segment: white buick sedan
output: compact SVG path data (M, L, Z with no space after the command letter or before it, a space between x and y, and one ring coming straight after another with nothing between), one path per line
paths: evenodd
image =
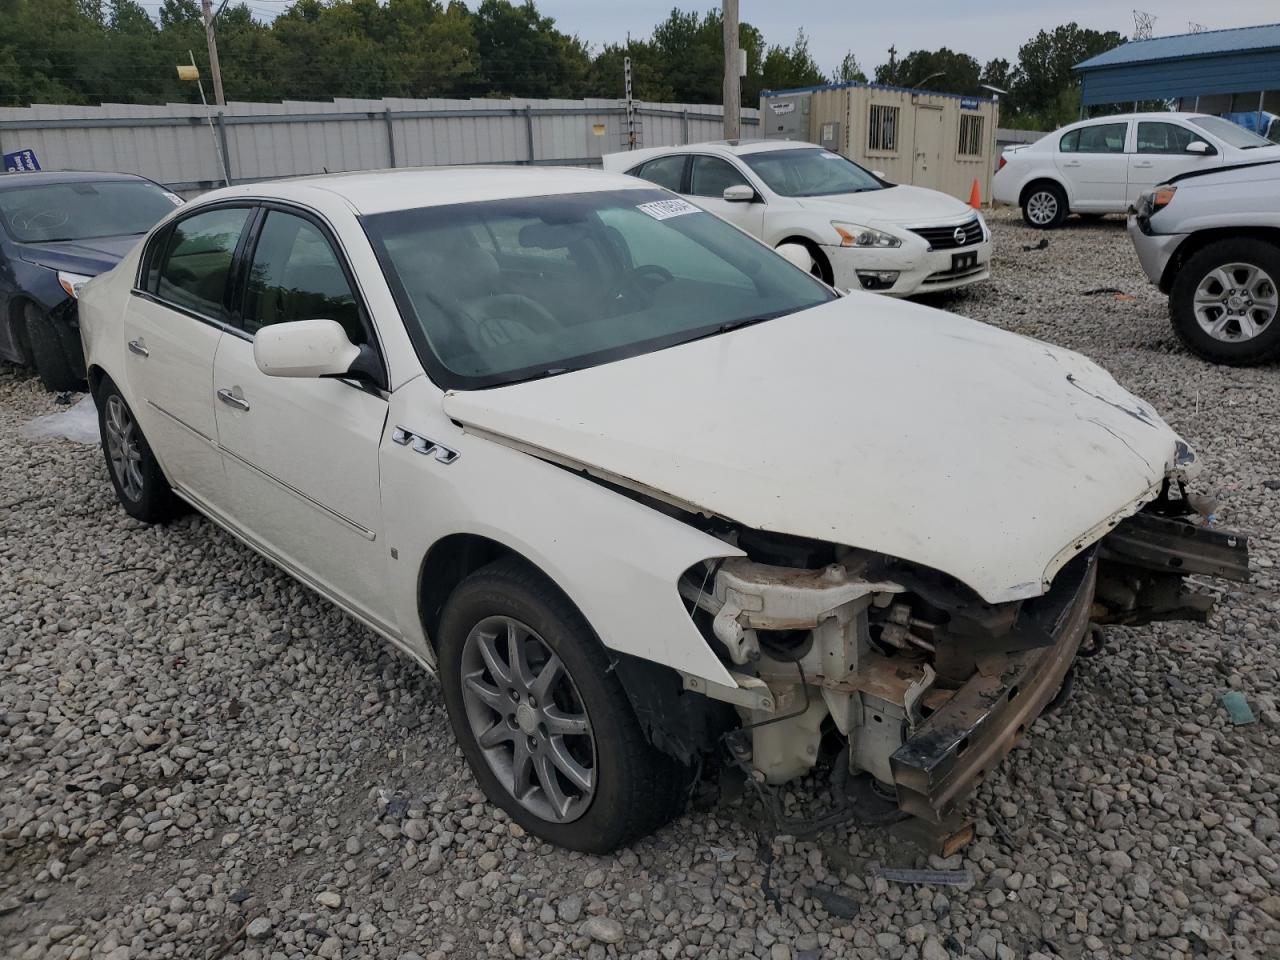
M576 850L608 851L657 827L682 809L696 771L726 762L748 774L778 827L800 833L835 821L786 817L772 786L827 767L839 789L838 818L881 823L907 817L950 830L960 802L1063 688L1092 615L1126 622L1206 612L1177 588L1184 573L1240 575L1244 543L1190 522L1181 490L1195 457L1155 413L1083 357L948 314L858 293L844 298L758 241L672 194L627 177L576 170L439 169L343 175L220 189L172 213L114 270L88 283L80 298L82 330L110 480L130 516L159 523L189 504L438 674L456 736L485 793L532 833Z
M957 289L988 279L993 246L991 234L981 214L960 200L935 190L892 183L843 156L808 142L747 139L655 148L605 155L605 170L625 172L673 191L773 246L798 244L806 248L813 273L839 289L867 290L900 297Z

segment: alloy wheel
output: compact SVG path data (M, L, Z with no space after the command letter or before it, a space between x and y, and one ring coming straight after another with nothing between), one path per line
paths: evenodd
M113 394L107 399L104 423L108 456L115 477L126 497L132 501L139 501L143 495L144 482L142 468L142 454L139 431L131 413L120 396Z
M1232 262L1213 269L1199 282L1194 297L1194 314L1201 328L1214 339L1227 342L1243 342L1258 336L1274 322L1280 305L1280 299L1274 279L1263 269L1253 264Z
M1051 191L1038 191L1030 196L1027 201L1027 217L1034 223L1038 225L1044 225L1052 222L1058 214L1058 199Z
M461 656L462 690L467 722L490 767L504 788L526 809L543 820L566 824L581 817L590 805L596 789L596 746L589 717L577 688L564 662L529 626L506 616L491 616L479 622L467 636Z

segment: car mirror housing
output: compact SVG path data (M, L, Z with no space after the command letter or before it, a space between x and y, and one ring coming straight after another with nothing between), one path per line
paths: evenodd
M1203 156L1209 156L1216 155L1217 151L1213 146L1202 140L1195 140L1186 145L1185 152L1192 154Z
M757 199L757 195L754 189L750 186L746 184L737 184L725 188L722 194L723 201L731 202L748 203L753 202Z
M808 248L802 244L793 242L779 244L774 251L797 267L807 272L811 272L814 264L812 256Z
M310 319L268 325L258 330L254 338L254 359L259 370L266 375L276 377L311 378L348 375L361 355L361 348L351 343L341 325L330 319Z

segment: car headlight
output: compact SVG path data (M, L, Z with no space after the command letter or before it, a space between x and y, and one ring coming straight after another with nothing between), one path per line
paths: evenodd
M63 271L57 271L57 278L60 285L67 295L73 299L78 299L80 290L83 285L93 278L89 276Z
M895 248L901 246L901 239L893 235L870 227L848 222L832 221L831 224L840 238L840 246L845 247L872 248Z

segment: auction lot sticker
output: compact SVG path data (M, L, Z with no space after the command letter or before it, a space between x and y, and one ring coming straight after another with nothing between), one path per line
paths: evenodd
M646 203L637 206L637 209L645 213L654 219L659 221L683 215L702 212L700 208L682 199L672 199Z

